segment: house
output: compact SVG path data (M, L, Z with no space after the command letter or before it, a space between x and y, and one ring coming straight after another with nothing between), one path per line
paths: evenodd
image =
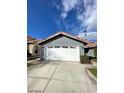
M28 57L31 56L37 56L38 54L38 40L30 36L27 36L27 53Z
M95 42L90 42L92 43L88 43L88 44L84 46L86 54L87 55L91 58L97 58L97 43Z
M42 47L40 50L40 56L42 60L46 60L61 61L73 61L78 62L80 61L80 57L81 55L85 55L85 45L90 44L88 43L92 43L90 41L82 39L83 38L76 37L64 32L59 32L39 42L39 46L43 46Z

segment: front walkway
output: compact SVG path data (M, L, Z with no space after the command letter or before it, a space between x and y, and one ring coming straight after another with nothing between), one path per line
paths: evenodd
M85 69L83 65L79 63L69 62L50 62L52 63L43 64L45 65L41 64L35 65L35 66L28 70L28 93L96 93L96 84L89 79L85 71Z

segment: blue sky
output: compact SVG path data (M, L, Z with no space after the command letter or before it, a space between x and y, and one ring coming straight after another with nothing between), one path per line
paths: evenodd
M40 39L46 38L51 35L59 31L62 31L67 32L76 36L78 36L82 38L86 38L92 41L96 41L97 31L97 21L96 8L97 10L96 4L96 0L26 0L28 1L27 10L27 34L35 38ZM87 37L84 36L84 30L88 31L87 32Z

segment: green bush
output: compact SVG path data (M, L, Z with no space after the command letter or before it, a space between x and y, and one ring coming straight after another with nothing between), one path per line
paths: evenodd
M27 67L31 66L32 65L34 64L28 63L27 62Z
M96 59L97 57L97 48L98 47L94 48L94 53Z
M89 57L85 55L81 55L83 56L80 56L80 62L83 64L89 63Z

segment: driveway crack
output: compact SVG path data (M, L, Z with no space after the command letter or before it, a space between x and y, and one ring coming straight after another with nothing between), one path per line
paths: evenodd
M58 65L57 65L51 76L46 85L43 91L43 93L44 93L47 87L51 80L57 69L60 64Z

